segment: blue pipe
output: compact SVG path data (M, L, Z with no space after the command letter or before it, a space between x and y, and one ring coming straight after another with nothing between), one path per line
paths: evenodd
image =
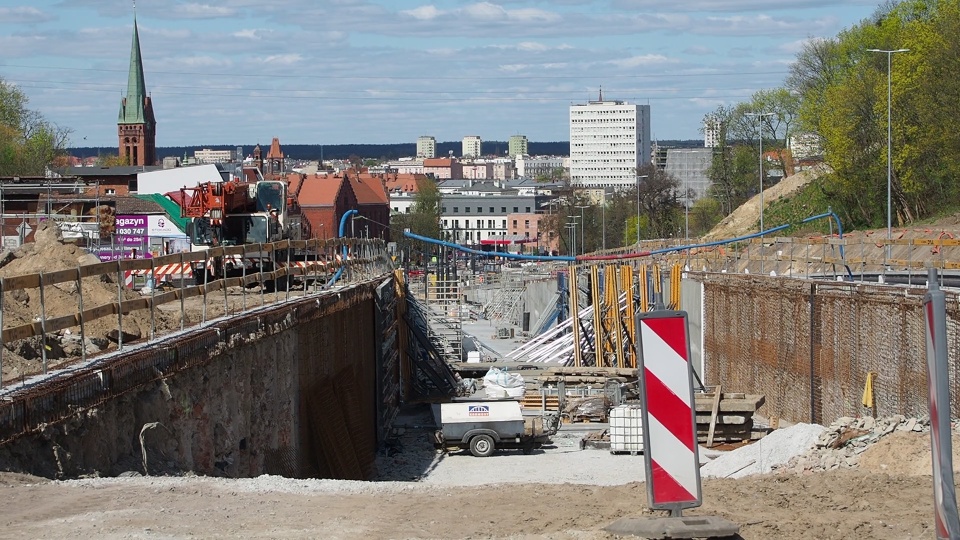
M346 245L342 245L342 258L341 265L328 283L325 288L331 287L341 276L347 263L348 249ZM339 226L338 235L339 238L344 238L345 229L345 225L349 217L353 214L357 214L359 210L351 209L345 212L341 218Z
M420 235L407 231L405 231L403 236L433 244L447 247L468 253L489 257L501 257L520 260L553 261L560 261L575 262L578 258L571 256L542 256L518 254L503 252L487 252L465 247L457 244Z
M432 244L449 247L463 252L485 256L496 256L520 260L573 262L582 261L615 260L637 258L693 249L719 246L760 237L789 228L793 225L788 223L759 232L734 238L703 243L665 248L655 250L615 255L551 256L538 256L508 253L492 253L465 247L461 245L416 234L408 231L404 231L404 236ZM831 211L803 219L800 223L806 223L814 220L828 217L833 219L837 224L840 237L842 240L842 226L837 215ZM840 248L841 259L845 259L842 244ZM851 279L854 279L848 266L844 264Z

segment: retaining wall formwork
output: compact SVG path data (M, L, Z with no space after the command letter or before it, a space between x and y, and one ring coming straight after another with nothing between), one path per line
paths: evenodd
M268 474L302 477L369 479L375 474L375 452L400 399L378 394L378 380L397 380L396 356L377 352L385 337L376 320L395 316L391 313L377 315L376 290L382 279L244 314L138 349L126 351L8 395L0 405L0 467L52 478L66 478L84 475L115 475L128 471L168 474L191 472L204 475L247 477ZM395 309L390 302L380 308Z
M730 274L690 273L689 277L703 283L705 384L722 384L725 391L763 392L767 399L760 414L796 422L829 423L841 416L867 416L873 412L861 404L868 372L875 372L874 391L878 415L928 415L924 321L922 303L926 288ZM960 352L960 312L957 292L947 291L947 324L951 390L954 396L960 395L960 377L955 360ZM952 400L952 417L960 414L957 399Z

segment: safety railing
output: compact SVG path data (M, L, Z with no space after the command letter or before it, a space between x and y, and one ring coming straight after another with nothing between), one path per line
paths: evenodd
M59 365L86 360L90 356L113 350L121 350L133 340L152 339L224 316L243 312L296 297L319 293L335 285L361 282L392 272L393 264L381 239L339 238L328 240L317 239L217 247L202 251L180 253L145 259L131 259L88 264L66 269L0 278L0 387L14 379L48 372L52 359ZM193 276L191 286L182 277L187 268L200 262L215 262L220 266L231 263L235 271L224 277ZM3 376L5 351L29 350L37 355L32 358L7 352L21 364L13 376ZM154 286L137 291L131 288L131 276L144 276ZM182 279L161 285L166 268L179 267ZM51 303L51 295L60 301ZM73 296L75 304L65 299Z

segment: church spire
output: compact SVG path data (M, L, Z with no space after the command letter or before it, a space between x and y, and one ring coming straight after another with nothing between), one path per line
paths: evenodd
M136 17L134 14L133 34L130 57L127 90L125 98L122 102L118 121L119 123L136 124L145 123L144 103L147 97Z

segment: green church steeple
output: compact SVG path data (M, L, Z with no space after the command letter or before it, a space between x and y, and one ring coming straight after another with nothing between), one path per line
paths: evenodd
M133 35L131 49L126 98L122 100L118 121L122 124L142 124L147 122L144 110L144 105L147 97L145 83L136 17L134 15Z

